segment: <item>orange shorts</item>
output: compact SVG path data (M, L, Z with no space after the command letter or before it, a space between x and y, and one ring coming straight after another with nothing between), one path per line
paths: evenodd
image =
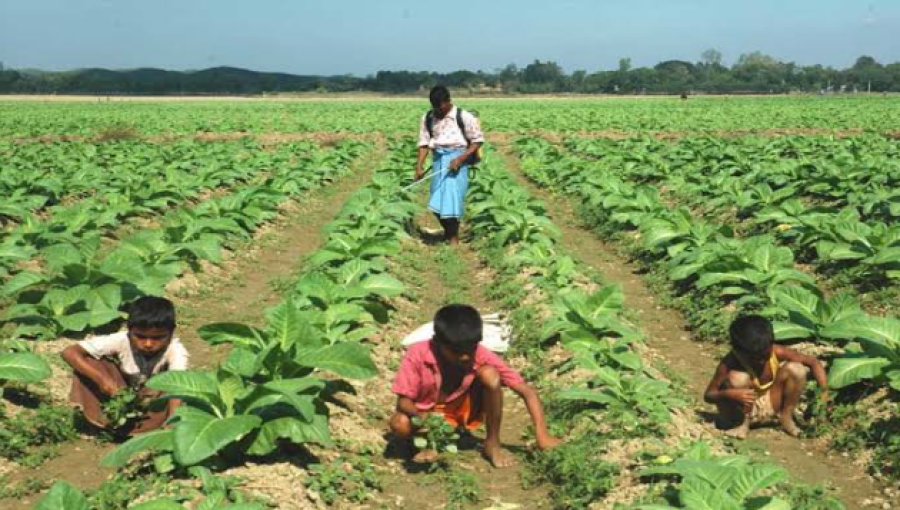
M442 414L446 422L455 427L464 427L468 430L474 430L481 426L484 420L484 410L480 402L481 392L475 392L469 391L453 402L445 403L439 403L435 405L433 412Z

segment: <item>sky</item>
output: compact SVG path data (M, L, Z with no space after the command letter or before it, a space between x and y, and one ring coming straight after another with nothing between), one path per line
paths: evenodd
M536 59L557 61L567 72L582 69L589 72L616 68L619 58L630 57L634 66L651 66L668 59L698 61L702 52L712 47L722 52L726 64L731 64L743 53L760 51L786 61L848 68L860 54L871 55L881 62L900 62L900 0L555 0L484 0L472 2L409 0L0 0L0 60L6 67L63 70L91 67L122 69L145 67L185 70L224 66L299 74L366 76L380 70L422 70L446 72L462 69L492 71L513 63L523 67Z

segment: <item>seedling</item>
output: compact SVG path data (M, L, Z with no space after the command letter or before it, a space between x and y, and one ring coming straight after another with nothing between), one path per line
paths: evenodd
M438 452L439 454L444 453L456 454L458 451L457 442L460 436L457 430L440 416L436 414L430 414L423 418L418 416L413 418L413 424L417 429L418 436L414 438L414 445L421 450L432 450Z
M103 403L102 409L111 426L115 430L122 430L133 424L145 414L146 408L143 401L133 389L129 388L122 391Z

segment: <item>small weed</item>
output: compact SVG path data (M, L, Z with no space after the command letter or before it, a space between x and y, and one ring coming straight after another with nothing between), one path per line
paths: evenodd
M150 494L163 494L171 491L171 479L167 476L157 474L150 471L137 473L118 473L102 483L99 488L87 491L86 495L90 503L90 507L95 510L118 510L126 508L138 498Z
M437 257L439 274L446 287L446 292L443 297L444 303L463 303L468 301L469 287L469 283L465 268L465 264L455 249L448 247L439 248Z
M145 413L145 407L135 391L131 389L126 389L103 403L102 408L104 414L109 421L112 428L119 430L127 430L136 423L136 421L143 417Z
M565 509L587 508L590 503L604 497L614 485L620 469L617 465L600 459L605 452L606 439L592 432L588 432L549 451L537 451L529 454L523 475L525 486L533 487L541 483L547 483L552 486L551 495L554 508Z
M278 275L271 278L268 283L272 291L278 294L285 294L292 290L294 282L296 281L296 277L293 275Z
M466 472L457 468L448 468L434 473L434 476L444 485L447 496L447 502L444 509L451 510L460 510L468 506L478 503L481 499L481 488L477 476L473 473Z
M40 492L50 487L51 483L47 480L35 477L31 477L17 483L11 483L7 475L0 476L0 499L20 499Z
M307 489L318 494L326 504L330 505L339 500L346 500L356 503L360 503L371 499L373 491L380 492L383 487L381 479L370 458L361 456L350 459L339 457L327 464L315 464L310 467L310 474L303 483Z
M810 486L791 483L793 484L783 484L777 488L777 495L790 503L790 508L794 510L844 510L845 506L834 498L828 495L828 490L820 486Z
M417 429L417 437L414 438L414 443L417 448L421 450L432 450L439 453L458 453L457 442L460 437L457 431L453 426L446 422L444 418L435 413L429 413L425 418L419 417L413 417L413 424Z
M77 437L75 426L75 414L71 408L42 403L35 409L24 409L14 416L4 419L0 424L0 456L14 461L24 466L33 467L38 466L48 459L56 456L56 446L60 443L71 440Z

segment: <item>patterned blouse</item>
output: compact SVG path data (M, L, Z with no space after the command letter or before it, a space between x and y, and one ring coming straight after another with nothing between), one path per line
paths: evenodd
M419 147L440 148L467 148L466 139L459 128L457 121L457 107L454 106L444 118L440 119L435 118L433 122L433 136L429 135L426 125L427 112L420 121ZM484 142L484 136L477 117L463 109L462 118L468 140L473 143Z

